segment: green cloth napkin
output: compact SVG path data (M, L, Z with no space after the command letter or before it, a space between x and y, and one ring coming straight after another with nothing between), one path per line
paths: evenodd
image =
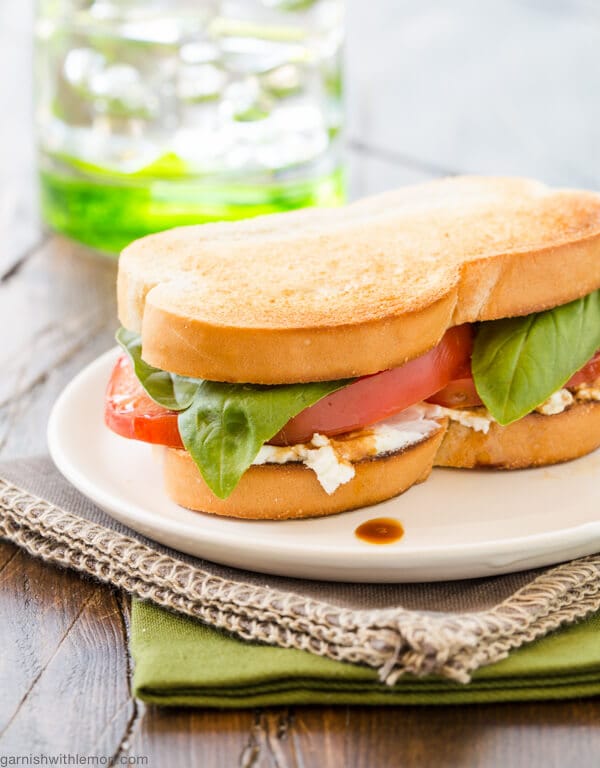
M234 708L276 705L309 704L355 704L370 705L455 704L583 697L600 694L600 612L575 625L560 630L513 652L507 659L476 671L471 684L464 685L437 678L402 677L393 688L379 683L375 670L317 656L305 651L248 643L187 618L173 614L148 603L134 601L131 630L131 650L135 665L133 685L135 695L144 701L160 705Z

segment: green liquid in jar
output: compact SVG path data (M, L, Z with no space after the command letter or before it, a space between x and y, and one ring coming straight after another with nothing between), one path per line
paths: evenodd
M161 163L161 179L143 171L131 176L104 173L99 169L82 168L77 164L45 157L40 167L41 206L44 219L55 230L108 254L116 254L132 241L147 234L177 226L218 221L230 221L259 215L311 206L333 206L341 204L345 198L342 169L306 180L254 182L245 178L243 182L196 178L177 174L174 160L169 176L168 158Z

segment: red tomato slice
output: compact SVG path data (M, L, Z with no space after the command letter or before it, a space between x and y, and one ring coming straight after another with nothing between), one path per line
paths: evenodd
M328 396L292 419L271 442L278 444L292 444L308 440L316 432L328 435L336 435L372 424L396 413L423 399L448 407L471 407L482 404L470 374L471 330L467 325L448 330L439 345L424 355L396 368L359 379L351 385ZM117 360L107 389L105 404L105 422L114 432L125 437L180 448L182 443L177 426L177 413L168 410L157 404L148 397L135 375L129 359L124 355ZM600 377L600 351L566 383L570 387L593 382Z
M482 405L483 403L476 390L472 376L466 376L466 377L454 379L445 387L433 396L428 398L428 402L450 408L472 407Z
M351 431L377 422L429 397L447 384L461 369L469 361L472 349L472 330L468 324L449 329L435 348L399 367L361 378L346 387L327 396L292 419L285 426L270 442L291 445L309 440L315 432L331 436Z
M434 395L428 398L428 402L451 408L479 406L483 404L476 390L469 368L463 371L445 387ZM584 367L570 378L564 387L574 387L579 385L593 382L600 377L600 350Z
M151 443L166 445L172 447L183 447L177 425L177 413L166 409L153 401L145 392L135 375L129 358L123 354L118 360L112 372L105 396L105 423L112 430L121 436Z
M472 343L471 327L465 325L450 329L436 347L425 354L397 368L361 378L306 409L288 423L271 441L276 444L293 444L309 440L315 432L330 435L340 434L372 424L398 412L428 397L439 390L467 364L470 358ZM108 427L124 437L175 447L182 447L177 425L177 414L162 407L150 399L141 386L127 357L122 355L115 366L107 390L105 404L105 421Z
M565 386L568 387L574 387L583 384L590 384L596 381L600 376L600 352L599 350L586 365L579 371L571 377Z

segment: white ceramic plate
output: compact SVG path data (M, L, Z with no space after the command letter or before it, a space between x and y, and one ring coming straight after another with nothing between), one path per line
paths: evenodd
M71 483L113 517L154 540L199 557L241 568L293 577L362 582L432 581L486 576L550 564L600 550L600 451L568 464L547 468L509 472L444 470L435 469L428 481L409 490L406 494L375 506L319 519L277 522L236 520L188 511L170 502L163 489L159 460L150 446L116 436L103 425L103 394L117 351L112 349L81 372L64 391L52 411L48 431L49 450L58 468ZM397 518L405 528L404 538L392 544L372 545L357 539L353 531L364 521L381 516Z

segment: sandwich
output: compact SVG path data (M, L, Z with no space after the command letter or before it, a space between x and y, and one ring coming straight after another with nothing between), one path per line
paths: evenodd
M334 209L307 209L236 222L184 227L148 236L129 245L121 255L118 274L119 342L123 349L107 388L104 420L117 434L163 446L165 484L170 497L191 510L245 518L285 519L327 515L384 501L427 479L433 467L518 469L556 463L582 456L600 444L600 195L578 190L553 190L535 181L516 178L454 177L390 192Z

